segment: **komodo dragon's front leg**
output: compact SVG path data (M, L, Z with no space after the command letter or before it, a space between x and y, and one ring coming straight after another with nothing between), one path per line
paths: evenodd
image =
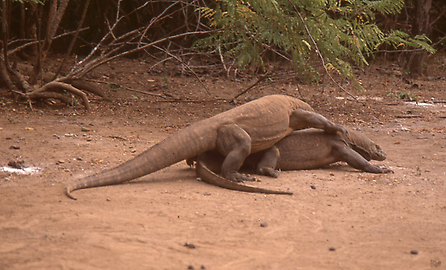
M244 175L238 172L244 161L246 157L250 154L251 150L251 138L247 132L242 128L235 124L228 124L222 126L218 129L217 136L217 149L225 158L222 164L221 169L222 176L226 178L236 182L240 182L252 180L252 178Z
M356 169L366 172L379 174L382 173L394 173L391 169L374 165L368 162L368 160L366 159L347 145L339 142L334 147L333 151L333 155L340 161L348 162L347 164Z
M278 178L280 174L279 170L276 169L277 162L280 156L280 151L277 146L274 146L264 151L262 157L258 163L256 167L256 171L259 175L263 175L270 176L276 178Z

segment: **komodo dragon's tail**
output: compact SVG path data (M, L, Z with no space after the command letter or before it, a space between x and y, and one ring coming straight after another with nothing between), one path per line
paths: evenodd
M66 195L75 200L77 199L70 192L80 189L110 185L120 184L146 175L167 167L180 161L197 155L208 150L215 148L215 132L212 132L213 127L209 127L209 123L203 122L202 124L192 125L176 133L150 148L134 158L114 168L106 170L97 174L89 176L75 183L68 185L66 189Z
M234 190L247 192L258 193L272 194L291 195L294 193L290 192L273 190L265 189L257 187L249 186L240 184L227 179L213 172L220 168L221 163L213 155L211 158L212 152L207 152L198 156L196 164L196 174L203 182L224 188Z

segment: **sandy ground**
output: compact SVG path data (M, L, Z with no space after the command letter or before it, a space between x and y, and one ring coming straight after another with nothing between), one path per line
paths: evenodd
M114 80L112 83L129 86L130 90L102 87L109 92L114 101L109 102L91 96L92 112L85 112L83 107L35 106L33 112L25 105L16 105L3 92L0 99L0 165L5 166L10 161L24 160L25 167L37 167L41 169L29 176L0 170L0 269L446 269L446 103L431 101L446 100L446 84L444 79L419 81L407 86L387 68L372 67L361 77L368 92L356 94L361 96L362 102L350 101L348 95L332 87L321 94L320 87L300 86L299 95L295 91L295 86L285 80L276 84L264 84L239 99L243 102L269 93L286 93L304 97L319 112L331 120L351 128L358 128L387 151L388 159L379 163L394 170L394 174L373 175L375 174L361 173L341 162L318 170L283 172L278 179L261 177L260 187L294 191L294 196L253 194L222 189L197 180L193 169L182 162L127 184L75 191L78 201L71 200L63 193L66 185L88 175L115 166L142 152L150 146L192 122L211 116L235 106L220 100L208 101L216 97L227 97L255 82L256 78L233 79L204 74L203 82L211 93L209 97L194 76L183 77L169 75L169 81L161 74L135 72L126 74L129 69L144 69L144 63L128 59L113 65L122 69L100 68L92 78ZM413 105L388 95L403 90L419 96L427 105ZM144 94L131 90L139 89L152 94Z

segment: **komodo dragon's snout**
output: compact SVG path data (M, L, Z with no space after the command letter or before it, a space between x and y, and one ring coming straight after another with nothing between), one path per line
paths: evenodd
M349 131L349 133L341 138L352 148L352 149L358 153L368 161L373 160L382 161L386 159L386 154L384 150L378 145L372 141L363 134L357 131Z

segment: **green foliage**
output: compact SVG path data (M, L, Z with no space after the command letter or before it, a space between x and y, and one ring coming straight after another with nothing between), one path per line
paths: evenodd
M410 35L404 32L396 30L390 30L385 37L382 42L393 46L396 48L402 48L407 46L415 48L419 48L425 50L430 53L435 53L435 49L428 44L432 42L427 36L423 35L418 35L413 38L410 37Z
M413 95L410 91L404 92L406 91L402 90L398 93L395 93L391 92L386 95L394 98L403 100L408 101L416 101L418 100L418 96Z
M227 54L236 58L239 65L243 66L254 64L262 68L266 50L274 50L279 51L293 62L296 69L311 78L318 79L319 75L317 67L321 63L316 61L320 56L324 59L325 67L329 72L338 73L349 79L354 79L351 65L363 66L368 64L366 57L371 56L373 51L383 44L389 44L397 48L408 46L425 49L433 53L433 49L427 43L428 39L422 36L411 39L406 33L399 31L391 31L385 34L374 22L375 14L379 13L388 14L394 14L400 12L404 4L404 0L278 0L219 0L213 9L206 7L201 9L202 14L210 20L210 25L220 30L214 35L198 42L197 45L214 49L218 47Z
M109 88L113 89L117 89L122 88L122 85L115 84L113 83L109 83L107 84Z

